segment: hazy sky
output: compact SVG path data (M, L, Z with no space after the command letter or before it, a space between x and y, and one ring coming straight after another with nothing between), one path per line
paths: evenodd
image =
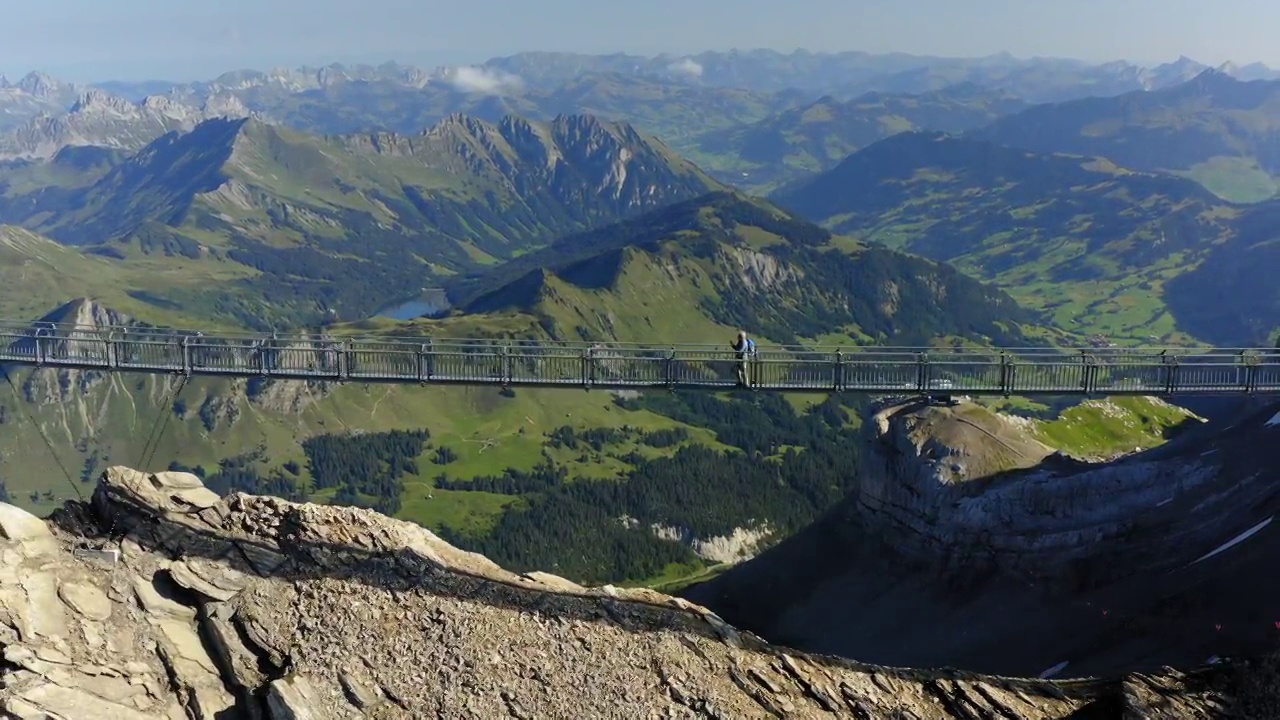
M418 0L23 0L7 3L0 31L0 71L12 77L37 68L71 80L208 78L229 69L395 60L428 66L479 61L524 50L559 50L585 52L681 53L736 48L891 51L971 57L1007 51L1019 56L1047 55L1095 60L1126 59L1149 64L1172 60L1183 54L1213 65L1229 59L1242 64L1258 60L1280 67L1280 45L1272 39L1280 21L1280 2L1273 0L765 0L483 0L474 3Z

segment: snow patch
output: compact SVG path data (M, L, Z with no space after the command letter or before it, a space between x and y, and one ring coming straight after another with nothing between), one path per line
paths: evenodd
M1249 538L1270 524L1274 520L1274 515L1251 528L1245 531L1233 539L1223 544L1214 550L1189 564L1193 565L1219 554Z
M1280 412L1279 412L1269 420L1263 427L1280 426Z

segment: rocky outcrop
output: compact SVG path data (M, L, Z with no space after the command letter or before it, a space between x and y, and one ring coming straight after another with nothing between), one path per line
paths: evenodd
M1280 584L1271 570L1279 537L1272 522L1280 508L1280 478L1273 459L1280 423L1268 424L1280 406L1251 409L1228 420L1203 426L1160 447L1106 463L1083 462L1060 455L1034 439L1015 422L967 402L947 406L914 401L880 407L866 422L867 443L855 492L815 524L750 561L685 592L686 597L775 642L882 663L929 667L943 665L1006 674L1076 677L1157 671L1165 665L1194 669L1212 658L1265 652L1274 641Z
M898 670L790 651L737 630L703 607L649 591L582 587L552 575L509 573L481 556L459 550L417 526L358 509L330 507L238 494L221 499L186 473L147 474L116 466L104 473L90 504L71 503L45 521L0 504L0 709L5 717L128 720L157 718L660 717L1029 718L1112 717L1120 707L1158 700L1154 706L1204 712L1222 700L1206 679L1159 675L1129 691L1112 682L1017 680L960 673Z

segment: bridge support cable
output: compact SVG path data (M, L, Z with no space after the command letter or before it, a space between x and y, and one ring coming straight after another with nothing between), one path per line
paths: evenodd
M80 501L84 502L85 498L78 485L63 462L43 428L29 411L23 398L20 390L9 373L5 363L0 363L0 370L3 374L6 381L14 393L16 403L21 406L21 410L30 423L35 427L50 454Z
M173 404L177 400L190 378L189 374L183 374L175 388L171 389L159 410L160 416L156 418L146 443L140 453L139 462L134 466L144 473L154 457L171 417L174 413Z

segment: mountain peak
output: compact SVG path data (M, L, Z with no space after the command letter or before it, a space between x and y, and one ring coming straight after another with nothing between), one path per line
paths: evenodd
M63 89L63 84L45 73L37 71L32 71L23 77L17 84L18 88L31 95L41 98L53 98Z
M119 113L128 113L134 110L135 106L126 99L112 95L98 88L89 88L81 93L70 109L69 113L80 113L98 111L111 111Z
M131 318L103 305L96 298L80 297L70 301L41 317L37 323L51 323L61 325L68 325L84 329L99 329L127 325L131 323Z

